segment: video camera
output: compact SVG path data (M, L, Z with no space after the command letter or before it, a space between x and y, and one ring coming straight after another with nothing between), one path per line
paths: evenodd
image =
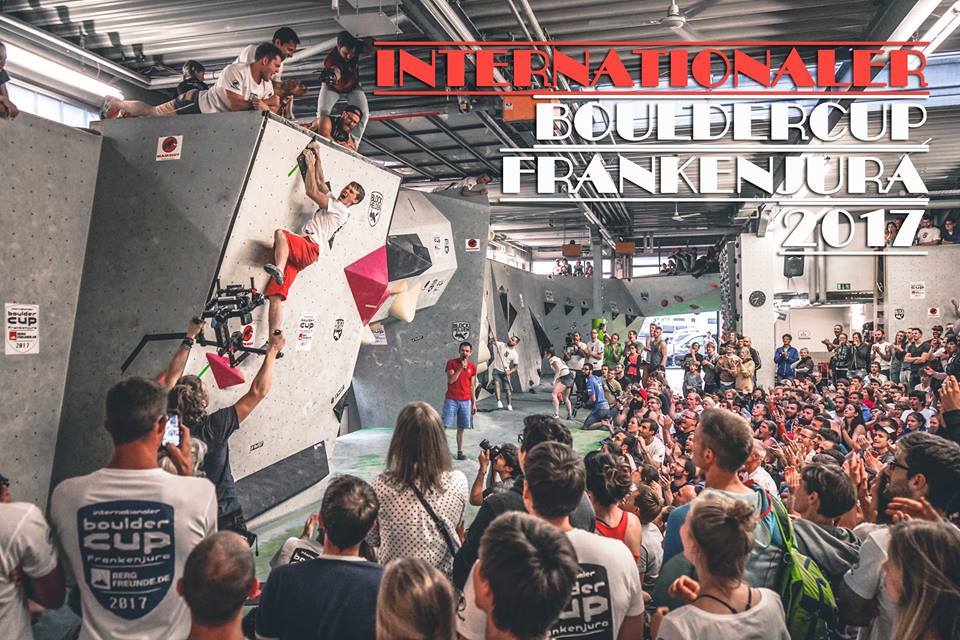
M324 85L331 86L335 83L337 79L335 69L331 68L325 68L319 72L319 79L320 83Z
M491 445L488 439L482 439L479 444L480 448L488 452L490 460L493 460L501 454L501 447L496 445Z
M222 287L219 278L216 282L216 293L207 303L202 314L202 319L209 319L214 332L214 342L208 341L202 332L196 340L203 346L215 345L219 356L228 355L231 366L236 366L247 358L252 353L262 355L267 354L266 349L244 346L245 336L243 330L230 331L230 319L239 319L241 325L248 325L252 323L252 312L267 301L261 292L257 291L252 277L248 289L240 284L233 284ZM278 359L283 354L277 354Z

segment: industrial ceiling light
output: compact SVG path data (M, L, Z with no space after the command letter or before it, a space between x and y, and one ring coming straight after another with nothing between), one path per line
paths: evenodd
M23 68L33 74L56 81L101 97L115 96L123 100L123 93L115 87L73 69L52 61L12 44L6 44L8 62L13 66Z

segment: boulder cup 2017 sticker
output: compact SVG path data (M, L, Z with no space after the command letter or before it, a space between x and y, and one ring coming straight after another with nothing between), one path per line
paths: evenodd
M295 351L311 351L313 336L317 323L317 317L315 313L301 313L297 329L296 344Z
M183 135L176 136L163 136L158 138L156 153L156 161L180 160L181 156L183 143Z
M88 505L80 508L77 513L78 536L83 568L83 578L97 601L103 608L126 620L136 620L150 613L161 603L172 585L175 573L175 532L173 507L165 503L136 500L122 500Z
M30 355L39 353L39 305L5 303L4 307L5 327L5 355Z

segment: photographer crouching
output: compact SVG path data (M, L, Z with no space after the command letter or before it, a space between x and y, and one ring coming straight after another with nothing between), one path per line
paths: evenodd
M482 504L484 499L492 493L505 490L510 486L507 481L516 478L519 473L519 452L517 446L509 443L497 446L490 444L489 440L483 439L479 444L481 449L478 459L480 466L470 491L469 500L471 505L478 506Z

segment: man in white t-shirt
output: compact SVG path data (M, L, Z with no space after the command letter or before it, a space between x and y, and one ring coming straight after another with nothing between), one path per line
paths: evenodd
M120 100L111 96L105 97L101 116L106 119L118 117L122 113L138 117L153 117L253 110L278 112L281 99L275 95L271 79L279 70L282 59L281 51L269 42L256 47L254 61L250 63L234 63L226 66L221 72L214 86L206 91L194 89L157 106L134 100Z
M871 355L872 361L878 363L880 372L884 376L889 377L891 362L893 351L891 343L885 339L885 334L883 329L876 329L874 332L874 341L871 347Z
M917 231L916 240L916 245L931 245L940 244L941 238L940 229L933 225L933 219L928 215L924 215L921 219L920 225Z
M777 485L769 473L763 466L763 462L766 456L766 447L759 439L753 439L753 450L743 466L742 471L745 477L744 484L751 482L758 487L766 491L773 496L779 496L779 491Z
M923 432L913 432L897 440L896 460L890 464L888 492L893 497L887 510L919 518L925 509L924 500L943 518L944 512L956 495L956 487L960 481L960 444ZM886 525L864 523L854 529L854 533L862 542L857 563L847 571L835 592L842 623L863 627L859 634L859 640L893 640L893 633L897 620L897 605L886 590L884 578L884 566L887 560L890 532Z
M116 640L150 638L184 638L190 630L190 613L176 589L189 553L203 538L217 530L217 503L214 485L206 478L182 477L165 472L157 467L157 456L167 425L167 393L158 383L135 376L113 386L107 394L105 427L115 445L108 466L85 476L65 480L56 487L50 501L50 519L62 553L67 559L80 593L82 608L81 640ZM192 470L189 430L181 426L179 447L166 445L168 455L180 462L177 469Z
M482 197L488 195L488 190L486 186L492 182L492 177L488 174L482 174L476 177L467 177L449 184L435 188L432 192L443 193L447 195L454 195L456 192L465 197Z
M580 332L574 331L571 336L571 342L564 347L563 358L570 371L574 373L576 392L584 392L586 385L586 381L582 369L587 353L587 344L582 341Z
M599 337L599 333L597 329L591 329L590 341L587 345L587 349L588 355L584 358L584 363L592 365L594 369L599 369L603 362L605 347L604 343Z
M276 229L274 235L274 263L265 265L264 269L272 277L263 294L269 301L269 335L274 335L275 331L281 330L282 316L282 302L286 300L291 285L299 273L318 260L321 250L331 250L336 234L348 220L350 207L362 201L366 195L362 185L355 181L350 182L342 189L337 199L332 198L324 177L317 143L311 143L304 152L307 168L304 178L306 194L319 207L304 226L300 236L284 229Z
M9 490L9 481L0 475L0 621L2 621L3 637L12 640L29 640L33 638L30 614L27 607L26 593L29 592L31 600L46 608L57 608L62 605L64 597L64 577L59 565L51 531L39 509L34 505L24 502L12 502ZM19 571L19 584L14 578Z
M584 491L586 473L582 460L570 446L554 442L545 442L536 446L526 455L524 463L525 482L523 492L524 505L529 513L543 519L565 533L576 553L579 570L571 600L552 628L550 636L567 639L588 638L643 639L644 601L638 570L630 551L622 542L573 528L569 516L579 503ZM471 640L485 639L488 620L477 595L476 563L465 585L462 602L457 613L457 630L461 637ZM483 564L482 549L479 563Z
M303 83L296 80L282 81L283 62L294 55L300 42L299 37L291 27L281 27L274 33L271 43L281 51L282 62L279 69L272 78L273 90L275 95L280 96L280 107L277 113L291 119L293 98L305 94L307 89ZM251 44L243 48L234 63L248 63L256 62L256 50L260 44Z
M665 457L665 445L658 436L660 429L659 424L650 418L644 418L639 423L639 428L638 435L641 441L641 446L649 459L651 464L658 468L662 465Z
M508 410L512 412L512 388L511 377L517 370L519 362L519 357L516 347L520 343L520 338L516 336L511 336L506 343L499 341L494 341L494 360L492 370L492 375L494 383L498 409L503 409L501 398L501 388L506 392Z

